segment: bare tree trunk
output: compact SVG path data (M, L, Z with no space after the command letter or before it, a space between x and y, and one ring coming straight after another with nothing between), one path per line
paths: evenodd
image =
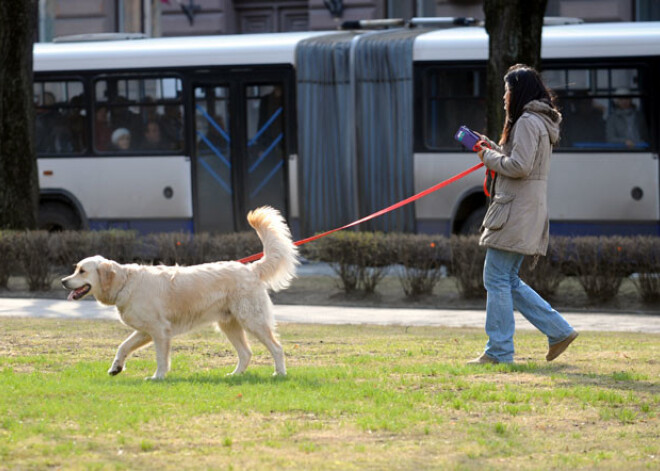
M38 196L39 191L34 141L34 115L32 75L34 29L36 20L36 0L1 0L0 5L0 229L30 229L36 227Z
M544 14L546 9L547 0L485 0L484 7L486 31L489 35L489 59L487 71L487 134L496 141L503 127L504 119L503 101L504 87L503 78L508 68L517 63L523 63L538 69L540 65L541 35Z

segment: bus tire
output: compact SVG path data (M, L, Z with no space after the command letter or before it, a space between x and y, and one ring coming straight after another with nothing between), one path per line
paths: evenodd
M469 214L461 226L458 234L465 235L472 235L479 234L481 226L487 210L487 206L481 206Z
M70 206L64 203L58 202L46 202L39 205L38 224L39 230L46 230L50 232L54 232L68 230L76 230L80 229L80 220L75 210Z

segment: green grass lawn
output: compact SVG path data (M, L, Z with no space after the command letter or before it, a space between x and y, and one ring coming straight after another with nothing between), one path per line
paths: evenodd
M660 469L660 335L584 332L565 354L553 363L545 363L546 342L538 332L518 332L516 365L466 366L465 361L480 354L486 337L480 330L402 327L281 325L279 329L287 354L288 378L272 378L273 361L261 345L253 341L254 358L247 373L239 377L225 377L237 361L233 349L223 336L209 328L174 340L172 371L164 382L143 381L156 370L153 348L143 349L128 361L126 371L114 378L106 374L116 349L129 331L116 322L0 318L0 469L334 469L341 470L360 469Z

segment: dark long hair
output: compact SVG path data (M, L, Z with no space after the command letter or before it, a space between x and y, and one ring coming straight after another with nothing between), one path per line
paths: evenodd
M505 75L504 80L510 91L510 96L506 112L505 122L500 141L501 145L508 142L511 130L518 119L523 114L525 105L532 101L536 100L544 102L556 109L554 93L544 84L540 74L533 68L520 63L510 67Z

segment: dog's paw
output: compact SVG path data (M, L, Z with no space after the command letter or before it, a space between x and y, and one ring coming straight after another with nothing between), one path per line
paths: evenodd
M124 368L121 366L114 366L114 365L108 370L108 374L112 376L115 376L123 371Z
M160 376L154 375L145 378L145 381L160 381L164 379L164 376Z
M275 372L271 375L274 377L286 377L287 375L286 371L284 372Z

